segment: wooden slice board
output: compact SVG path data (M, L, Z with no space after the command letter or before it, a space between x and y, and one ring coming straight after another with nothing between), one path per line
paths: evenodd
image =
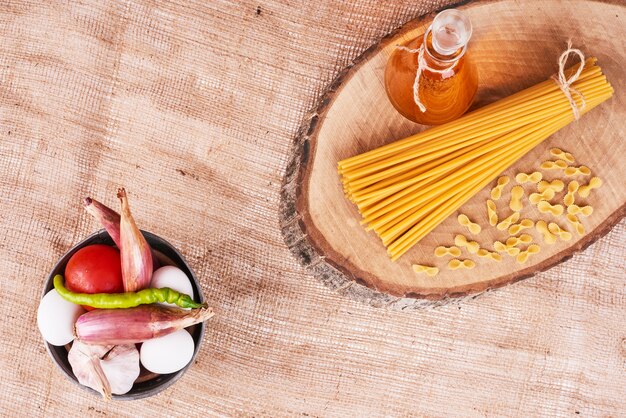
M461 258L470 258L477 262L476 269L452 271L446 268L447 258L434 258L433 249L439 245L452 245L455 233L470 235L456 220L457 213L464 213L483 226L483 232L472 238L491 251L494 240L505 240L509 235L488 225L485 203L491 186L481 191L398 261L391 263L379 238L362 227L356 207L345 198L336 169L338 161L426 129L405 119L394 110L384 93L383 76L387 60L396 45L423 34L435 14L408 23L368 50L330 86L298 136L294 156L286 174L283 191L282 226L286 242L303 263L317 276L333 287L343 289L356 298L378 304L423 305L433 301L470 295L520 280L561 262L608 232L626 213L626 70L626 7L619 3L588 1L538 1L522 2L505 0L496 2L478 1L460 7L471 19L474 29L469 51L479 68L480 83L474 109L545 80L557 70L557 58L564 49L568 38L588 56L595 56L615 91L613 98L547 140L505 172L512 180L498 204L500 218L510 214L507 197L516 173L536 171L542 161L550 159L549 148L559 147L574 154L578 164L587 165L605 184L579 203L593 205L594 214L581 220L588 232L569 241L547 246L536 230L526 230L541 247L541 252L522 265L509 256L499 263L464 253ZM522 218L551 220L571 231L564 216L556 218L540 213L525 198ZM442 271L434 278L413 273L412 263L435 264ZM564 178L560 172L544 172L546 179ZM526 184L527 195L534 190ZM589 178L579 177L581 184Z

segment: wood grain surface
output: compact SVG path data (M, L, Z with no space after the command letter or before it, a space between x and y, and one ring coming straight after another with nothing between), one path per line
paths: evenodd
M370 307L329 288L312 277L319 265L313 252L305 268L292 256L282 237L279 217L282 175L294 172L289 160L300 126L327 87L350 63L387 33L422 14L443 7L448 1L228 1L23 1L0 1L0 273L2 346L0 350L0 415L52 417L75 416L112 417L207 416L425 416L434 417L623 416L626 412L625 250L626 223L622 221L611 233L568 261L533 278L465 302L429 309L400 311ZM177 383L155 397L135 402L104 402L67 381L48 358L36 325L36 306L46 275L65 250L100 227L80 207L86 194L115 206L115 190L126 185L138 226L164 237L182 252L198 276L204 294L216 311L195 363ZM606 3L589 4L590 13ZM577 2L561 1L564 10ZM571 13L554 25L574 19ZM626 16L614 16L623 27ZM514 35L502 32L502 43ZM536 0L537 14L545 2ZM397 302L379 297L380 304Z
M310 149L306 164L302 164L296 180L297 207L308 241L324 257L324 261L340 271L337 281L356 282L392 296L422 298L432 300L464 296L511 283L530 276L568 258L604 234L626 214L626 164L622 161L626 151L626 94L621 87L625 80L626 55L620 47L626 34L626 28L615 16L626 11L623 5L594 6L594 2L577 2L564 9L560 2L547 2L540 7L531 2L518 3L502 2L474 2L461 6L475 26L469 52L480 70L480 84L474 109L549 78L558 68L557 59L570 36L588 56L597 56L604 73L617 89L614 97L575 123L553 135L503 173L512 179L497 204L500 220L512 214L507 204L516 173L529 173L539 169L549 181L556 178L586 184L591 176L567 177L561 172L540 170L541 161L554 159L548 151L555 146L569 151L577 157L576 165L587 165L605 184L586 199L578 198L578 205L590 205L595 209L591 217L579 217L586 230L585 236L574 233L574 239L550 245L544 243L541 233L535 229L525 230L542 249L521 266L514 257L504 256L501 263L464 252L461 258L474 260L478 265L473 270L446 268L450 257L436 258L433 251L438 245L453 246L455 234L464 234L491 252L496 239L503 242L509 237L508 233L489 226L485 203L495 182L486 187L440 225L397 262L391 262L379 238L359 225L361 218L354 205L345 198L336 167L338 161L427 129L404 119L392 106L385 93L383 74L388 59L396 46L422 35L432 20L430 16L407 24L399 32L388 37L364 54L320 101L316 119L310 130L299 139ZM528 196L538 189L527 183L521 219L552 221L573 232L565 217L542 214L528 202ZM482 226L482 233L474 236L456 221L461 212ZM414 263L437 266L441 272L434 278L414 273L412 267ZM571 13L571 18L555 28L554 22ZM566 190L552 199L553 204L561 201ZM503 42L503 33L516 34ZM605 23L601 25L588 25L588 20ZM615 37L603 37L610 32Z

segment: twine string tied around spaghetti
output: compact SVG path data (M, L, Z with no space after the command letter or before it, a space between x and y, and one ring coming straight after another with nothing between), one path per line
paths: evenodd
M558 60L559 68L559 72L551 77L562 91L568 100L576 121L580 118L580 112L586 108L586 102L584 96L575 88L571 85L580 77L585 65L585 57L581 50L572 47L572 41L568 40L567 48L560 56ZM567 79L565 75L565 66L570 54L576 54L580 59L581 63L577 70ZM575 100L574 95L578 96L581 101L580 109Z

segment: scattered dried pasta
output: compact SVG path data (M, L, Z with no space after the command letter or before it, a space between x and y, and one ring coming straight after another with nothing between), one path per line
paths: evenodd
M541 193L548 189L552 189L555 192L559 192L563 190L564 186L564 182L558 179L556 179L550 182L543 180L538 183L537 186L538 191Z
M495 203L491 200L487 200L487 212L489 220L490 225L495 227L498 222L498 219L496 207Z
M567 190L568 190L566 195L564 196L563 200L566 206L569 206L574 204L575 200L575 194L579 189L579 183L576 181L571 181L568 185Z
M585 231L585 228L575 215L571 214L566 214L566 218L573 226L576 231L579 235L584 235Z
M533 204L537 204L541 201L546 201L551 199L555 197L555 192L553 188L548 188L543 191L544 192L538 193L532 193L529 197L529 201Z
M593 207L588 205L586 206L581 207L575 204L574 204L567 206L567 212L568 214L577 215L579 214L586 217L591 215L593 212Z
M507 184L508 184L510 180L508 176L502 176L497 179L497 185L492 189L490 194L492 199L495 200L499 200L501 196L502 192L502 191Z
M541 169L550 170L565 170L568 166L566 162L562 160L558 160L556 161L544 161L540 166Z
M478 250L477 255L480 257L485 257L499 262L502 260L502 256L497 252L491 252L485 249L482 248Z
M578 191L579 196L586 198L588 197L592 189L598 188L602 185L602 181L601 179L597 177L592 177L587 185L580 186L579 190Z
M475 253L479 250L480 246L477 241L468 241L466 237L460 234L455 236L454 242L457 247L465 247L468 251L470 253Z
M567 231L563 229L557 224L553 222L552 222L548 224L548 230L553 234L557 236L563 241L568 241L572 239L572 234Z
M519 184L532 183L537 183L542 180L543 176L541 172L536 171L530 174L524 173L518 173L515 178L517 183Z
M520 185L514 186L511 190L511 196L509 206L512 210L516 212L520 212L523 208L522 202L522 198L524 194L524 190Z
M531 244L527 249L520 252L516 257L516 261L521 264L525 263L528 259L530 255L536 254L540 252L540 246L536 244Z
M570 176L581 175L587 176L591 174L591 170L586 166L582 165L578 167L575 167L572 166L565 168L564 173L566 176Z
M519 236L521 237L511 237L506 240L505 245L508 247L513 247L517 246L521 244L528 244L532 242L532 237L527 234L523 234Z
M508 230L509 235L516 235L520 232L525 229L531 228L534 226L534 222L532 220L528 219L523 219L517 224L511 225Z
M544 241L545 242L549 244L553 244L557 242L557 236L551 232L550 231L546 222L542 220L540 220L536 222L535 226L538 232L539 232L543 235Z
M462 214L460 214L457 219L459 223L460 224L468 229L470 233L475 234L475 235L480 233L481 232L481 228L478 224L471 221L469 219L466 215Z
M495 241L493 245L495 252L480 247L478 242L469 240L465 235L455 235L455 245L450 247L438 246L433 253L438 257L450 256L456 257L448 262L448 269L475 269L476 263L469 259L462 260L457 258L461 255L463 246L469 252L478 256L500 262L504 253L516 258L517 263L526 263L531 255L539 253L541 249L538 244L530 244L534 239L528 234L516 235L526 229L535 228L543 237L543 241L548 244L555 244L558 240L571 241L572 234L554 222L547 223L544 219L534 222L530 219L523 219L518 223L523 205L524 189L519 185L536 182L538 193L529 194L529 202L537 206L539 212L560 216L564 211L564 205L550 203L557 193L565 189L565 184L560 178L551 181L543 180L542 172L537 171L530 173L518 172L514 180L519 184L511 188L509 207L515 212L499 222L495 201L501 198L505 187L510 181L509 176L501 176L490 193L491 198L486 201L488 219L491 226L496 226L498 230L507 230L510 236L505 242ZM579 235L584 235L585 229L577 216L590 216L593 212L593 206L580 206L575 203L576 192L582 198L588 197L593 189L598 188L602 185L602 179L593 176L586 185L581 185L576 181L572 181L567 184L567 192L563 198L566 209L566 218ZM567 166L575 163L574 155L557 148L551 148L550 153L556 160L542 162L541 169L547 170L563 170L565 176L590 175L592 171L586 166ZM467 228L471 234L479 234L482 229L479 224L471 221L467 215L459 214L457 218L459 224ZM423 273L434 278L439 272L439 268L432 266L413 264L413 270L417 273ZM524 251L520 245L529 245Z
M572 154L568 152L562 151L561 149L557 148L553 148L550 150L550 154L555 157L559 159L563 160L571 164L571 163L575 163L575 160Z
M498 252L505 252L509 255L511 256L515 256L520 253L520 249L517 247L507 246L507 245L499 241L495 241L493 245L495 250Z
M498 230L505 230L518 221L520 217L520 213L518 212L514 212L513 214L503 220L499 223L496 226Z
M419 273L424 273L430 277L434 277L435 276L439 273L439 269L436 267L417 264L413 264L412 267L414 272Z
M454 257L458 257L461 255L461 251L458 247L454 246L447 247L443 246L440 246L436 247L434 252L435 256L440 257L447 256L445 255L450 255Z
M463 260L453 259L454 260L450 260L448 264L448 268L452 270L456 270L460 268L473 269L476 265L474 261L467 259Z
M562 215L564 210L563 206L559 204L553 205L546 201L540 201L537 205L538 210L542 213L550 213L555 216L558 216Z

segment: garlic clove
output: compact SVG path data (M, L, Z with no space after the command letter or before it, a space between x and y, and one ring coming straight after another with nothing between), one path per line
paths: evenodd
M121 395L129 392L132 388L135 381L140 373L139 356L139 352L133 343L128 345L117 345L101 360L102 368L109 381L111 389L111 393Z
M111 399L111 388L100 362L100 358L106 354L113 346L90 345L85 344L77 340L75 340L68 354L68 360L72 368L72 370L79 383L92 389L100 393L104 399Z

